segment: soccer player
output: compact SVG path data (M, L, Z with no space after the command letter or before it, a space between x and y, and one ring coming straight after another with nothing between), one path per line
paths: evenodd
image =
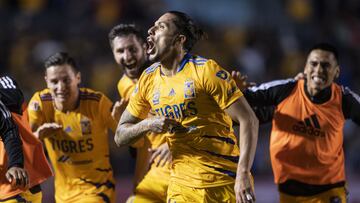
M276 105L273 116L270 143L270 153L275 182L278 186L280 195L280 203L301 202L346 202L346 197L343 140L343 131L345 119L350 119L360 125L360 97L347 87L340 86L333 81L340 75L338 52L331 44L322 43L316 45L310 49L304 71L304 79L301 79L301 75L296 76L299 80L292 79L275 81L263 84L258 87L249 88L244 94L251 105L260 107Z
M30 129L27 119L26 114L23 110L22 105L24 100L23 95L16 82L8 76L0 77L0 135L1 139L0 146L0 202L14 203L17 202L26 202L41 203L42 199L40 184L52 175L52 172L46 158L40 141L35 138Z
M116 143L120 146L130 144L142 137L148 132L155 132L161 137L166 137L172 156L171 174L167 197L167 202L236 202L255 202L255 197L253 191L250 169L252 164L256 147L258 128L258 120L228 72L221 68L215 61L206 59L189 53L194 45L204 34L191 18L185 14L177 11L170 11L161 16L148 31L148 47L147 52L151 61L159 61L145 70L139 80L127 107L120 120L115 137ZM240 152L232 127L232 119L240 124ZM151 110L156 112L157 116L148 118L147 113Z
M133 145L136 149L136 163L134 177L134 185L135 187L133 199L134 202L166 202L166 195L170 174L169 165L165 163L168 163L171 157L165 137L158 136L150 133ZM113 27L109 34L109 40L115 60L122 69L124 73L118 84L118 89L121 100L115 104L115 108L119 108L118 112L121 114L125 108L131 95L140 76L143 71L149 64L147 57L146 50L147 46L145 37L140 30L133 24L121 24ZM149 168L149 162L152 163ZM153 183L157 181L157 185Z
M46 147L55 172L55 198L56 202L82 202L86 203L99 202L114 202L114 188L115 186L112 169L109 160L108 129L116 130L116 121L112 118L111 113L112 102L102 93L86 88L79 88L81 77L74 59L66 53L61 52L51 56L44 62L45 70L45 80L48 88L35 93L30 102L28 110L29 112L29 119L32 129L39 138L44 141Z

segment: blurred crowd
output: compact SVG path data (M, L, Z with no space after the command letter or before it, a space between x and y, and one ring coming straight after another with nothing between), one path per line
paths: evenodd
M349 87L360 94L360 71L358 67L360 63L360 2L356 0L270 0L266 1L254 0L139 0L85 0L77 1L55 0L0 0L0 74L9 74L18 80L27 100L35 91L45 87L43 61L50 55L58 51L67 51L76 59L81 71L83 85L102 91L114 100L118 99L116 84L121 75L121 71L114 62L107 36L111 28L118 23L136 23L144 28L145 32L159 15L168 10L180 10L190 15L200 23L208 35L208 39L201 41L195 48L193 52L207 58L213 58L229 70L238 70L248 75L249 80L259 83L275 79L292 77L302 70L306 59L307 50L314 44L320 42L331 42L339 49L341 73L338 82ZM356 168L360 168L360 156L357 150L360 146L359 128L349 122L345 129L344 143L346 152L348 174L360 175ZM270 125L262 127L254 168L257 175L271 175L268 151L268 138ZM117 175L131 173L133 165L129 165L129 156L126 149L118 149L112 144L112 158Z

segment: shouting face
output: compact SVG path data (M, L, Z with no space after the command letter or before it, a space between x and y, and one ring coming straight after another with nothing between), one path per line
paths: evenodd
M331 52L319 49L314 49L316 50L311 51L307 59L307 60L304 72L306 74L308 91L311 95L315 95L322 90L330 86L335 79L339 76L339 66L337 61L333 53Z
M160 17L148 31L148 35L147 40L148 46L147 53L149 57L150 61L154 62L163 60L167 57L174 53L173 50L176 50L176 45L177 39L179 35L178 30L174 22L176 20L176 16L170 13L166 13Z
M141 42L133 33L128 35L120 36L115 37L113 41L112 40L113 47L112 51L115 59L117 63L122 67L125 73L129 78L133 79L137 79L141 75L142 69L147 59L146 52L146 44Z

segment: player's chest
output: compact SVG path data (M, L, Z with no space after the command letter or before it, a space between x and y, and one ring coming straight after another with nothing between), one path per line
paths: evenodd
M63 126L63 133L64 133L68 136L74 138L81 138L85 136L89 136L94 133L97 127L96 124L96 118L91 117L93 116L83 114L78 112L73 112L65 113L55 112L54 119L55 122Z

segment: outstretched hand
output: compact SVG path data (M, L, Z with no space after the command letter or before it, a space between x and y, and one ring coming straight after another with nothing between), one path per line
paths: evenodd
M243 91L248 88L256 85L257 84L253 82L249 82L247 81L247 77L246 75L242 75L239 71L232 71L231 76L232 74L232 77L235 81L238 88L242 91Z
M62 126L56 123L45 123L39 127L34 133L35 136L40 139L43 139L52 135L57 132L57 131L62 130Z
M114 120L119 121L120 118L122 114L126 108L128 104L129 101L123 98L119 101L116 101L112 109L111 116L112 116Z

